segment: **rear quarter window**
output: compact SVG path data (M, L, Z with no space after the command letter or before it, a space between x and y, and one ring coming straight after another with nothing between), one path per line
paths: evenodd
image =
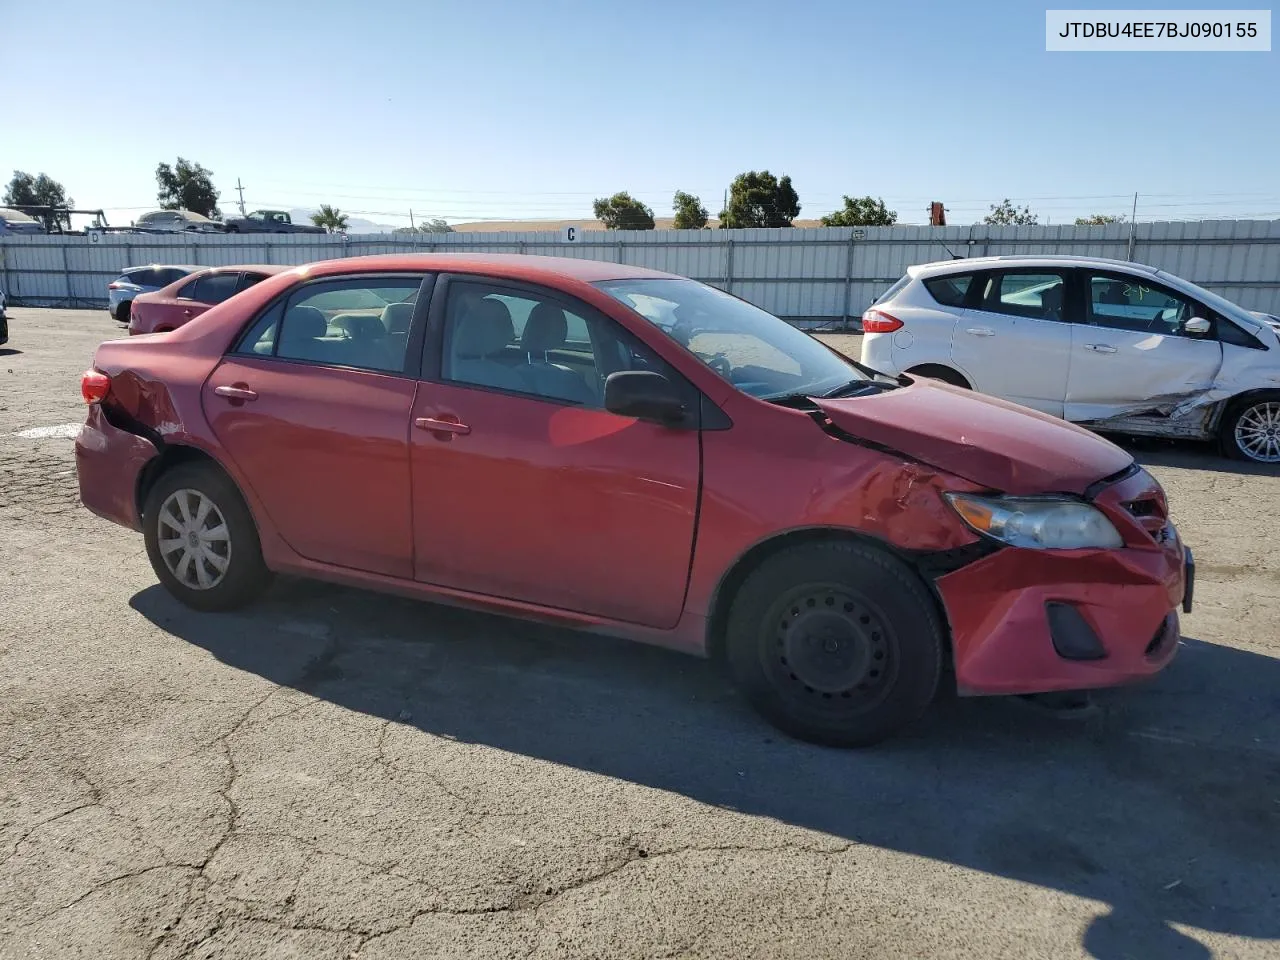
M957 307L963 306L969 289L974 279L974 275L970 273L939 276L928 279L923 282L926 289L934 300L942 305Z
M899 292L910 282L911 278L909 274L904 274L901 278L894 283L872 303L877 304L888 301Z

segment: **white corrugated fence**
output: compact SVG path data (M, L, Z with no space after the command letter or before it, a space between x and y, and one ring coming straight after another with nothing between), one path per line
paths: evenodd
M644 266L692 277L733 292L775 314L800 323L855 318L911 264L951 258L1001 254L1070 254L1126 259L1154 265L1206 287L1250 309L1280 314L1280 220L1167 222L1097 226L974 226L668 231L600 231L579 233L574 243L548 232L340 235L99 234L84 236L7 236L0 239L0 281L11 303L52 306L104 306L107 284L122 268L155 262L224 265L239 263L297 264L336 257L420 251L505 252L584 257Z

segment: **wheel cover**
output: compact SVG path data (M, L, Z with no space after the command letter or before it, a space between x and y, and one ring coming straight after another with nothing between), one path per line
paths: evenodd
M159 509L157 521L157 542L161 556L170 573L185 587L195 590L208 590L218 585L225 577L230 564L232 547L230 532L225 519L215 503L205 494L197 490L184 488L169 495Z
M878 608L855 590L836 584L809 584L791 591L772 606L762 658L775 688L787 698L814 708L860 713L882 701L898 674L897 636Z
M1266 463L1280 463L1280 401L1265 401L1253 405L1245 410L1237 420L1234 433L1236 442L1240 450L1250 459Z

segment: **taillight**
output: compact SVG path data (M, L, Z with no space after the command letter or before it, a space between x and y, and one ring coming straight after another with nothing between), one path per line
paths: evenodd
M875 309L869 309L864 314L862 320L863 333L886 333L895 331L903 327L903 322L895 317L883 311Z
M110 390L110 378L105 374L93 369L85 371L82 375L81 384L82 397L87 404L101 403L108 395Z
M112 282L108 284L108 290L117 290L122 288L124 285L117 282Z

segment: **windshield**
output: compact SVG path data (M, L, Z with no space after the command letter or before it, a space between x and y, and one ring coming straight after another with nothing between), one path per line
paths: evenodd
M635 311L687 349L725 380L749 395L768 400L794 395L825 395L855 380L867 380L847 361L804 332L773 315L742 300L695 280L662 278L606 281L594 284Z
M1225 315L1252 333L1262 329L1256 318L1250 315L1249 311L1213 292L1183 278L1159 271L1158 275L1172 286L1198 298L1204 303L1218 312Z

